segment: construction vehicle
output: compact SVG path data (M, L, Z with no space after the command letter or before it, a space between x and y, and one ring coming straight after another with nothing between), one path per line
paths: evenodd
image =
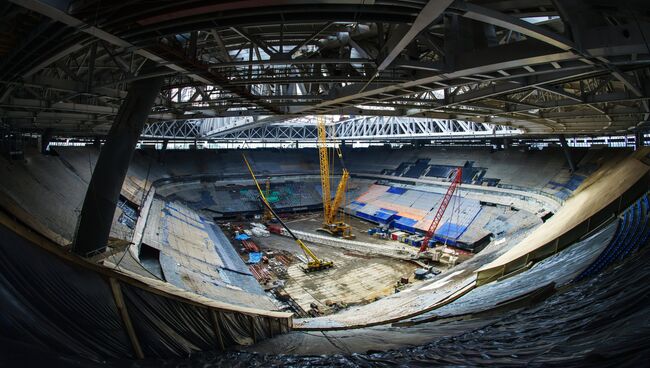
M345 167L341 150L337 147L336 152L342 167L342 173L333 201L331 197L330 184L330 167L329 154L327 146L327 138L325 120L321 116L317 117L318 145L320 168L320 174L322 192L323 208L323 223L321 228L316 230L323 231L335 236L340 236L346 239L350 239L354 238L350 226L339 217L339 210L341 205L344 201L345 193L347 189L347 183L350 176L349 172Z
M445 195L425 236L421 244L418 254L426 251L429 245L430 240L433 239L435 233L451 199L458 186L462 183L462 167L458 167L450 185L447 190Z
M286 224L277 214L267 200L255 176L249 163L244 155L242 155L248 169L251 175L259 193L261 202L264 206L271 214L284 228L290 235L298 245L308 258L307 265L302 267L303 271L307 273L328 269L334 267L334 262L323 260L317 257L309 247L292 232Z

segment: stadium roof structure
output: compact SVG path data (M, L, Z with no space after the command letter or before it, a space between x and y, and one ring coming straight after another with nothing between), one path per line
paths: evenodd
M5 125L23 132L51 132L73 136L95 136L107 133L131 82L164 74L166 80L149 116L149 123L224 118L236 125L275 123L301 116L328 115L424 118L507 126L526 135L563 134L623 134L644 128L649 117L650 15L646 1L460 0L374 0L158 1L101 2L97 0L11 0L0 7L2 41L0 45L0 118Z

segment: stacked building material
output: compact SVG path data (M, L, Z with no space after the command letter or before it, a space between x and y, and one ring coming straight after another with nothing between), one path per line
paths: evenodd
M249 239L247 240L242 240L242 244L247 251L250 252L260 252L260 250L256 243Z

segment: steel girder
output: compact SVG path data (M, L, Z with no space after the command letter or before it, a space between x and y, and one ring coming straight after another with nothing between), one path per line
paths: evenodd
M520 135L521 130L487 123L478 123L467 121L401 117L365 116L351 118L328 124L328 134L331 140L380 141L426 139L481 138L493 138ZM317 138L317 131L313 120L302 119L298 122L276 123L233 131L232 127L243 127L247 125L245 119L208 119L204 120L178 120L148 124L142 134L142 138L161 139L206 139L214 141L281 142L291 141L314 142Z

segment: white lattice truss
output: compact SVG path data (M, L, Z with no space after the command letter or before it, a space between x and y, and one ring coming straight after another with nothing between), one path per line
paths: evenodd
M399 140L461 138L485 138L511 136L522 134L520 130L506 126L457 120L398 117L393 117L371 116L373 117L354 117L329 124L328 134L339 140ZM315 125L302 123L276 123L246 128L244 123L233 121L224 122L208 119L207 121L197 120L177 120L150 124L145 127L142 138L183 139L206 139L217 141L278 142L295 141L314 141L318 138Z

